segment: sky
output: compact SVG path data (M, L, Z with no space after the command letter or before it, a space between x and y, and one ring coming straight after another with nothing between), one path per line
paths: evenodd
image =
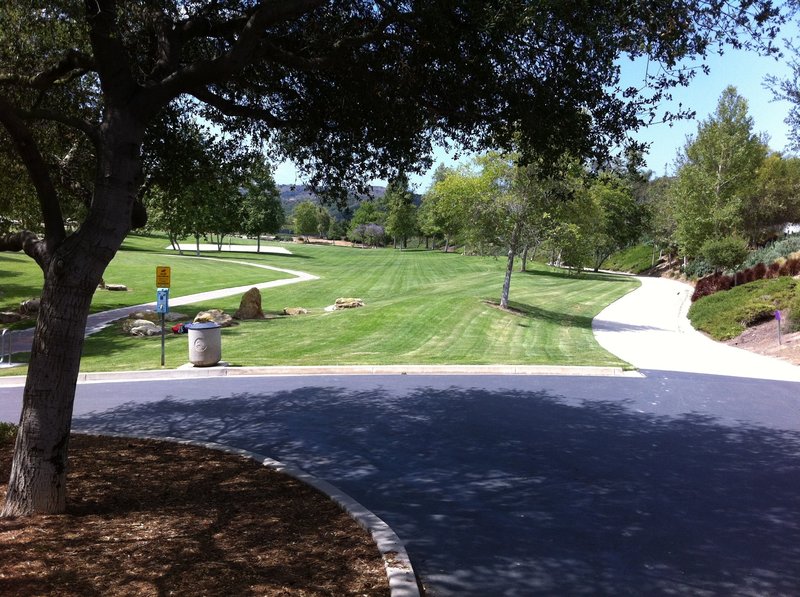
M696 111L696 118L683 120L672 124L656 124L642 129L633 135L636 140L649 143L651 148L645 158L646 166L656 176L674 173L674 164L679 151L685 146L687 137L695 135L699 123L714 112L723 90L729 85L735 86L739 94L748 101L749 113L754 121L754 132L768 134L770 149L788 153L787 127L784 121L792 105L785 101L775 101L772 91L764 87L765 76L789 77L790 71L785 59L777 60L741 50L728 50L723 56L713 55L706 60L711 70L708 76L699 71L688 87L673 89L673 102L662 104L661 108L675 110L678 102ZM434 153L434 163L430 171L422 175L410 176L410 182L417 192L425 192L430 185L433 171L439 162L452 167L457 163L453 156L438 148ZM621 62L622 68L623 86L636 85L643 80L644 68L641 63L633 63L626 59ZM292 163L285 162L276 167L275 177L277 184L302 184L303 180L299 178ZM385 185L385 181L373 181L373 184Z

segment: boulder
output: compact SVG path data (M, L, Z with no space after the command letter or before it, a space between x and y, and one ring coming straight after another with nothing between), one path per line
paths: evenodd
M24 315L31 315L39 312L40 305L40 298L34 298L22 302L20 305L20 313Z
M130 334L136 336L153 336L160 335L161 331L160 327L153 324L148 325L135 327L131 328Z
M304 308L300 307L294 307L292 308L288 307L283 309L283 315L295 316L296 315L307 314L308 310Z
M261 319L265 319L261 304L261 292L256 288L251 288L243 295L240 304L239 309L234 313L233 317L240 320Z
M110 291L127 292L128 290L127 286L122 284L106 284L104 288L108 291Z
M133 335L145 335L140 333L134 333L134 329L146 328L147 327L152 327L160 332L160 327L153 322L146 319L125 319L122 324L122 328L124 332Z
M196 315L194 319L194 323L207 322L212 322L216 323L222 327L229 327L234 325L232 316L218 309L212 309L210 310L201 312Z
M21 314L14 312L0 312L0 323L5 324L14 323L19 321L23 319L23 316Z
M365 306L363 300L359 298L338 298L335 302L334 306L336 310L355 308L361 307Z

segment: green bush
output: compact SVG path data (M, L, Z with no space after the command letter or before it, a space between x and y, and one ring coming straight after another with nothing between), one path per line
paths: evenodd
M700 249L701 254L705 260L707 262L718 271L731 270L737 269L743 262L748 255L748 251L747 242L743 239L733 236L705 241Z
M0 422L0 446L9 444L13 442L15 438L17 431L17 426L10 423Z
M691 305L688 316L694 327L707 333L717 340L726 340L738 336L748 327L772 319L775 311L787 309L796 298L798 282L792 278L780 277L760 280L701 298Z
M796 287L793 295L786 307L788 312L787 315L790 331L800 331L800 292Z
M787 257L793 253L800 251L800 235L793 235L760 249L750 252L742 266L746 268L751 267L761 263L768 265L783 257Z

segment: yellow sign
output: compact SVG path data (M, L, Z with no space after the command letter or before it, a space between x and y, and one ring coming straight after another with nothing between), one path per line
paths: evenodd
M171 269L169 266L156 266L156 287L161 288L170 288Z

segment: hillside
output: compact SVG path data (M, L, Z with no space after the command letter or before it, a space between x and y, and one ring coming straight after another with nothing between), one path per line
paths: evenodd
M284 210L288 215L293 212L295 205L304 201L311 201L315 203L320 203L319 198L305 185L293 185L279 184L277 186L280 193L281 200ZM348 203L349 210L354 211L358 206L366 197L366 195L354 195ZM371 186L371 193L373 198L380 198L384 196L386 188L382 186Z

